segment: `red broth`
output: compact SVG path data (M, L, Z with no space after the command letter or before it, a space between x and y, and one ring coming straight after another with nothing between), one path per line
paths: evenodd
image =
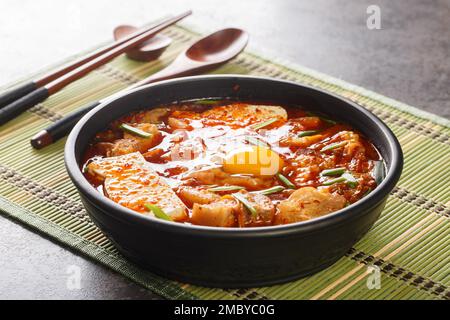
M307 220L338 210L361 199L375 188L385 167L377 150L365 136L350 126L304 110L298 107L226 101L202 100L174 104L131 114L111 123L108 129L98 133L84 154L85 174L90 183L106 196L105 177L94 174L89 170L89 164L103 158L119 157L136 152L141 153L148 165L186 206L182 215L165 214L164 218L178 222L223 227L250 227L283 224ZM146 190L142 195L138 189L130 193L128 184L126 197L115 197L120 204L142 213L157 216L146 204L159 205ZM131 126L132 131L121 128L122 123ZM135 191L136 199L132 199Z

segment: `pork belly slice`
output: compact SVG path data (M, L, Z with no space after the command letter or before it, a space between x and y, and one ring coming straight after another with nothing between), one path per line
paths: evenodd
M258 190L268 188L272 185L273 179L272 177L259 177L243 175L235 175L227 173L220 167L218 167L196 171L190 173L185 175L182 179L193 179L204 185L218 185L222 186L227 185L232 185L241 186L249 190Z
M152 204L159 207L175 221L185 221L188 219L187 208L165 181L152 169L150 165L139 152L114 157L104 158L97 158L87 165L87 173L93 176L103 182L104 190L105 195L115 202L123 206L138 212L149 215L154 215L145 208L144 204Z
M147 151L159 143L161 134L155 124L145 123L141 123L137 124L133 124L132 126L140 130L151 134L151 136L147 138L140 137L129 133L124 131L124 135L123 139L119 139L114 142L111 148L107 153L107 156L117 156L124 155L139 151L143 153Z
M183 201L191 208L195 203L200 204L208 204L220 200L221 198L220 196L214 193L207 190L208 189L203 189L192 187L187 186L183 186L178 189L178 194Z

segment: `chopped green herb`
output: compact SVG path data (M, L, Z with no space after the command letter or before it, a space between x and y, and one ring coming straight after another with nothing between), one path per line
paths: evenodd
M194 101L195 104L206 105L213 105L218 103L222 101L221 100L213 99L204 99L200 100Z
M139 129L124 123L123 123L118 127L121 129L131 134L144 138L149 138L153 135L152 134Z
M337 123L336 121L326 118L322 117L318 117L323 121L326 122L331 125L336 125Z
M257 130L267 126L277 121L279 119L275 118L272 118L274 119L270 119L264 122L258 123L251 126L252 129Z
M244 187L238 186L220 186L216 187L208 188L208 191L214 192L229 191L233 191L245 189Z
M280 181L288 188L291 189L295 189L295 185L286 177L280 173L278 173L277 176Z
M385 167L383 161L375 161L372 173L372 175L374 178L378 186L384 180L385 176Z
M302 131L297 134L298 137L302 137L314 135L319 133L321 131L317 130L308 130L306 131Z
M252 136L248 136L244 139L247 141L251 144L256 145L256 146L261 145L267 147L269 147L269 145L265 142L259 139Z
M326 181L321 184L324 186L329 186L337 183L341 183L346 181L347 180L343 177L339 177L337 178L331 179Z
M285 188L282 186L275 186L268 189L257 191L253 192L256 193L258 193L264 195L268 195L280 192L284 190Z
M235 193L231 195L237 200L241 202L244 206L252 215L253 216L257 216L257 212L255 208L252 205L243 195L238 193Z
M318 116L318 115L312 112L308 112L310 111L306 112L306 115L312 117L317 117L321 119L323 121L328 123L332 125L336 125L337 123L337 122L328 118L322 116Z
M343 141L339 142L333 143L322 148L320 151L323 152L336 149L341 147L347 144L347 141Z
M155 205L149 204L144 204L145 208L149 211L153 212L153 213L157 218L169 221L172 221L172 218L165 213L162 209Z
M320 175L323 176L335 176L342 175L345 171L346 169L343 167L339 167L341 168L327 169L322 171Z
M358 185L358 181L357 180L351 173L347 172L345 172L339 177L332 179L326 181L321 184L324 186L329 186L337 183L341 183L345 182L350 188L354 188Z
M343 174L342 174L341 178L342 176L346 181L348 186L352 188L354 188L358 185L358 181L357 180L351 173L347 172Z

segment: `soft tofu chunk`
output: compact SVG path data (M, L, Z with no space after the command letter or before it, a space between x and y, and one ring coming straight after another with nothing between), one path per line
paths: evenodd
M276 217L276 224L285 224L307 220L327 214L331 212L336 211L344 207L346 200L343 196L336 194L329 193L327 190L321 190L311 187L306 187L296 190L288 199L281 201L278 205L278 209L279 211Z
M210 226L219 227L232 227L236 226L236 214L242 209L240 204L234 199L223 198L219 201L217 201L207 204L202 204L194 203L192 211L191 221L193 224Z
M238 223L240 227L256 227L261 226L272 225L273 220L275 215L275 207L271 200L267 196L257 193L252 193L241 191L240 193L252 206L256 211L256 215L254 215L246 209L242 210L238 213Z
M232 126L241 127L253 124L264 122L275 118L280 121L285 122L288 118L286 110L283 108L278 106L262 105L255 105L238 103L226 106L216 107L202 113L203 119L216 120L219 124L223 121Z
M214 107L201 113L185 111L176 111L171 114L168 121L170 126L174 129L184 129L191 128L192 121L195 120L197 126L199 121L209 126L222 125L227 125L235 128L239 128L273 119L276 119L278 124L286 122L288 117L285 109L279 106L263 105L255 105L243 103L237 103L224 106Z
M153 214L145 209L144 204L152 204L159 207L175 221L185 221L188 219L187 208L165 181L152 169L150 165L139 152L119 156L106 158L97 158L87 165L87 172L103 182L105 195L115 202L130 209L146 214Z

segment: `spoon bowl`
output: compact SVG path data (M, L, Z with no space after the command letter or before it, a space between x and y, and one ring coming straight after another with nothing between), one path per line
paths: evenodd
M161 55L172 42L171 38L162 34L157 34L137 47L133 48L126 52L127 57L134 60L147 62L158 59ZM119 40L128 36L132 34L139 29L135 27L130 25L121 25L116 27L113 32L115 40Z
M243 30L235 28L228 28L217 31L198 40L189 47L185 51L181 52L173 62L165 68L130 87L135 88L150 83L182 76L194 75L209 71L216 68L237 56L246 47L249 38L248 33Z
M244 30L233 28L228 28L216 32L200 40L190 47L185 53L188 58L196 61L207 62L225 61L231 57L239 53L248 41L248 35Z

